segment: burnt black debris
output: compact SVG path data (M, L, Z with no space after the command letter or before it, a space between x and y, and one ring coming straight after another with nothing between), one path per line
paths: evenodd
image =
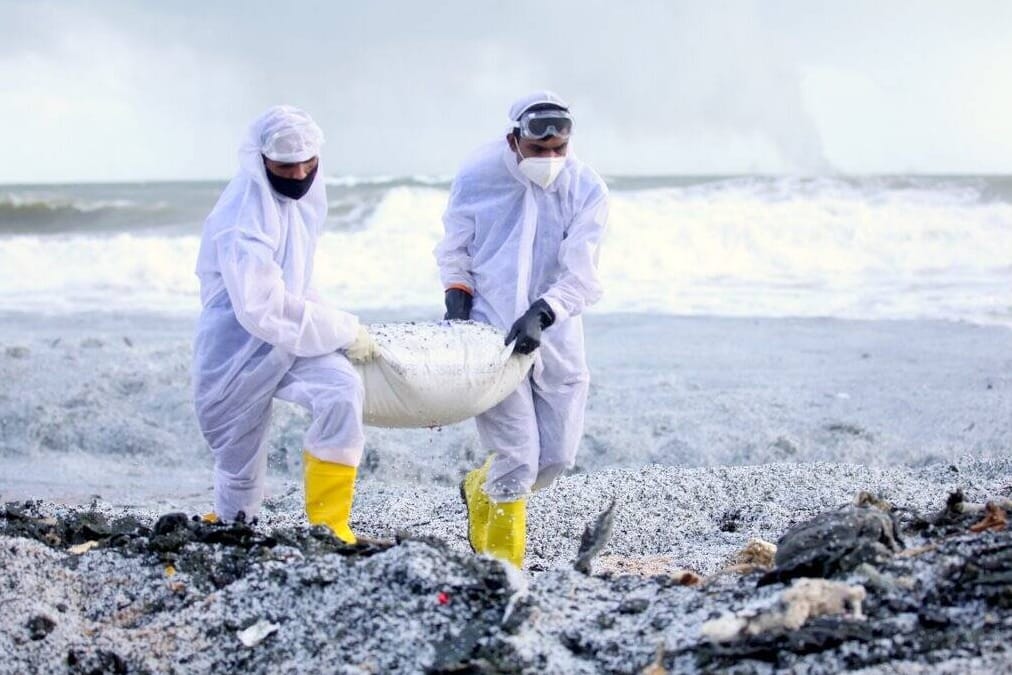
M40 502L7 503L3 508L3 527L2 532L8 536L19 536L38 540L55 547L65 547L84 543L90 541L107 540L118 535L144 530L139 521L131 515L109 521L104 514L94 511L73 512L65 517L58 519L42 516L39 512Z
M74 551L74 546L94 542L94 549L108 549L124 555L149 557L152 563L172 564L175 570L190 574L195 585L203 589L224 587L246 575L252 562L271 558L269 551L280 545L297 550L303 555L316 556L331 553L358 558L372 556L393 544L368 540L352 545L335 538L326 527L286 528L266 533L241 519L231 523L207 522L198 517L176 512L163 515L149 528L132 515L112 520L95 510L73 511L64 517L56 518L40 514L40 502L7 503L0 514L0 534L34 539L54 548Z
M613 498L609 505L596 519L592 525L588 524L582 536L577 558L574 564L574 568L581 573L591 574L591 560L603 550L613 531L616 502Z
M103 674L110 673L118 675L122 675L129 672L128 666L124 659L111 650L88 648L74 648L69 651L66 658L69 673Z
M947 658L981 656L993 650L1005 651L1012 629L1012 567L1012 531L952 536L916 555L891 557L877 568L881 575L899 582L886 587L868 585L869 595L864 604L865 618L858 620L836 617L820 617L809 621L796 631L777 630L725 643L703 643L667 656L669 665L691 658L700 669L721 669L750 660L770 663L779 668L789 668L803 662L815 672L865 667L897 660L931 663ZM860 574L850 578L861 582Z
M879 563L904 547L892 515L875 506L860 506L850 505L835 511L823 513L788 530L778 541L774 569L763 575L759 581L761 585L804 577L829 578L854 569L864 563Z
M719 574L692 588L674 583L669 575L593 574L560 567L517 581L502 564L432 539L400 534L396 541L344 545L324 528L296 527L265 528L249 523L209 523L178 512L155 519L113 518L94 509L58 509L37 502L8 504L0 511L0 555L8 564L31 555L32 570L7 575L1 598L10 617L0 638L15 646L12 664L20 671L119 672L182 671L266 673L298 669L449 673L638 672L769 672L770 668L812 672L835 672L896 662L928 664L979 657L1006 667L1012 632L1012 532L1000 524L977 532L970 528L989 512L955 497L936 513L892 515L885 501L869 499L821 514L786 531L780 541L774 576ZM750 617L772 606L805 577L833 577L821 584L860 588L861 608L849 613L813 612L800 622L762 626L718 640L701 631L702 624L724 617ZM587 529L592 544L606 539L608 511ZM40 583L69 584L51 597L34 598ZM252 642L238 636L259 627L269 636Z
M44 615L35 615L27 622L26 626L31 640L39 640L43 639L50 634L56 625L55 621Z

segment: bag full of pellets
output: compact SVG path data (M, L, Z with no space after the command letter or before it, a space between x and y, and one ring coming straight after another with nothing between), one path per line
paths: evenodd
M494 327L476 322L443 321L372 324L368 329L379 347L380 356L373 361L354 365L362 378L365 390L364 419L366 424L381 427L432 427L453 424L475 416L496 405L517 389L534 364L534 355L513 354L513 344L504 345L504 334Z

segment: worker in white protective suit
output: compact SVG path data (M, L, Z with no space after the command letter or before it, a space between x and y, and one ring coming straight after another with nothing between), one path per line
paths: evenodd
M573 120L567 104L553 92L539 91L518 100L509 110L510 126L507 136L479 149L462 167L454 180L444 218L445 235L435 252L445 290L446 319L483 321L508 332L506 339L520 353L539 351L530 377L504 401L476 418L481 445L492 454L481 467L468 473L461 486L469 518L468 535L474 551L485 552L522 567L526 542L526 498L532 491L542 489L573 464L582 433L589 385L581 312L603 294L597 272L598 254L608 215L608 192L603 180L568 149Z
M354 315L330 307L311 286L315 247L328 211L324 181L318 177L323 134L308 114L292 106L275 106L254 121L239 151L239 169L205 222L196 270L200 283L203 308L196 333L192 374L198 423L214 457L214 518L229 520L255 517L263 500L267 455L263 442L269 423L273 397L296 403L311 412L312 421L304 440L305 508L310 523L327 525L339 539L352 544L356 540L348 524L356 473L364 448L362 415L363 387L349 360L369 360L376 355L376 344Z

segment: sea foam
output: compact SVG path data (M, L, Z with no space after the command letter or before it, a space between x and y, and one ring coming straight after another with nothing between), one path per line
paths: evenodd
M830 179L742 178L690 182L685 179L615 179L611 195L611 217L600 265L606 296L594 311L769 316L832 316L852 318L940 318L1009 323L1012 319L1012 204L985 179ZM143 201L106 201L103 207L137 214L137 226L96 232L92 210L86 228L63 227L59 233L13 234L0 238L0 309L57 312L86 310L197 312L198 287L192 270L199 241L198 191L190 184L184 205L174 204L170 185ZM442 291L431 252L442 234L440 218L448 196L445 184L427 185L415 179L351 180L329 180L331 215L318 247L314 283L334 305L353 310L439 309ZM167 199L182 221L172 228L150 225L141 215ZM47 208L22 196L0 207L37 210ZM213 190L204 185L199 197L212 204Z

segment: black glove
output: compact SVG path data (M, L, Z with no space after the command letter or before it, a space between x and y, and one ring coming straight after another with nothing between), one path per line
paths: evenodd
M459 288L451 288L446 290L445 295L445 300L446 312L444 316L444 320L469 320L473 301L472 295Z
M539 299L533 303L527 311L514 323L506 337L505 341L507 345L515 339L514 353L529 354L540 346L541 335L543 330L553 324L556 318L554 312L545 300Z

